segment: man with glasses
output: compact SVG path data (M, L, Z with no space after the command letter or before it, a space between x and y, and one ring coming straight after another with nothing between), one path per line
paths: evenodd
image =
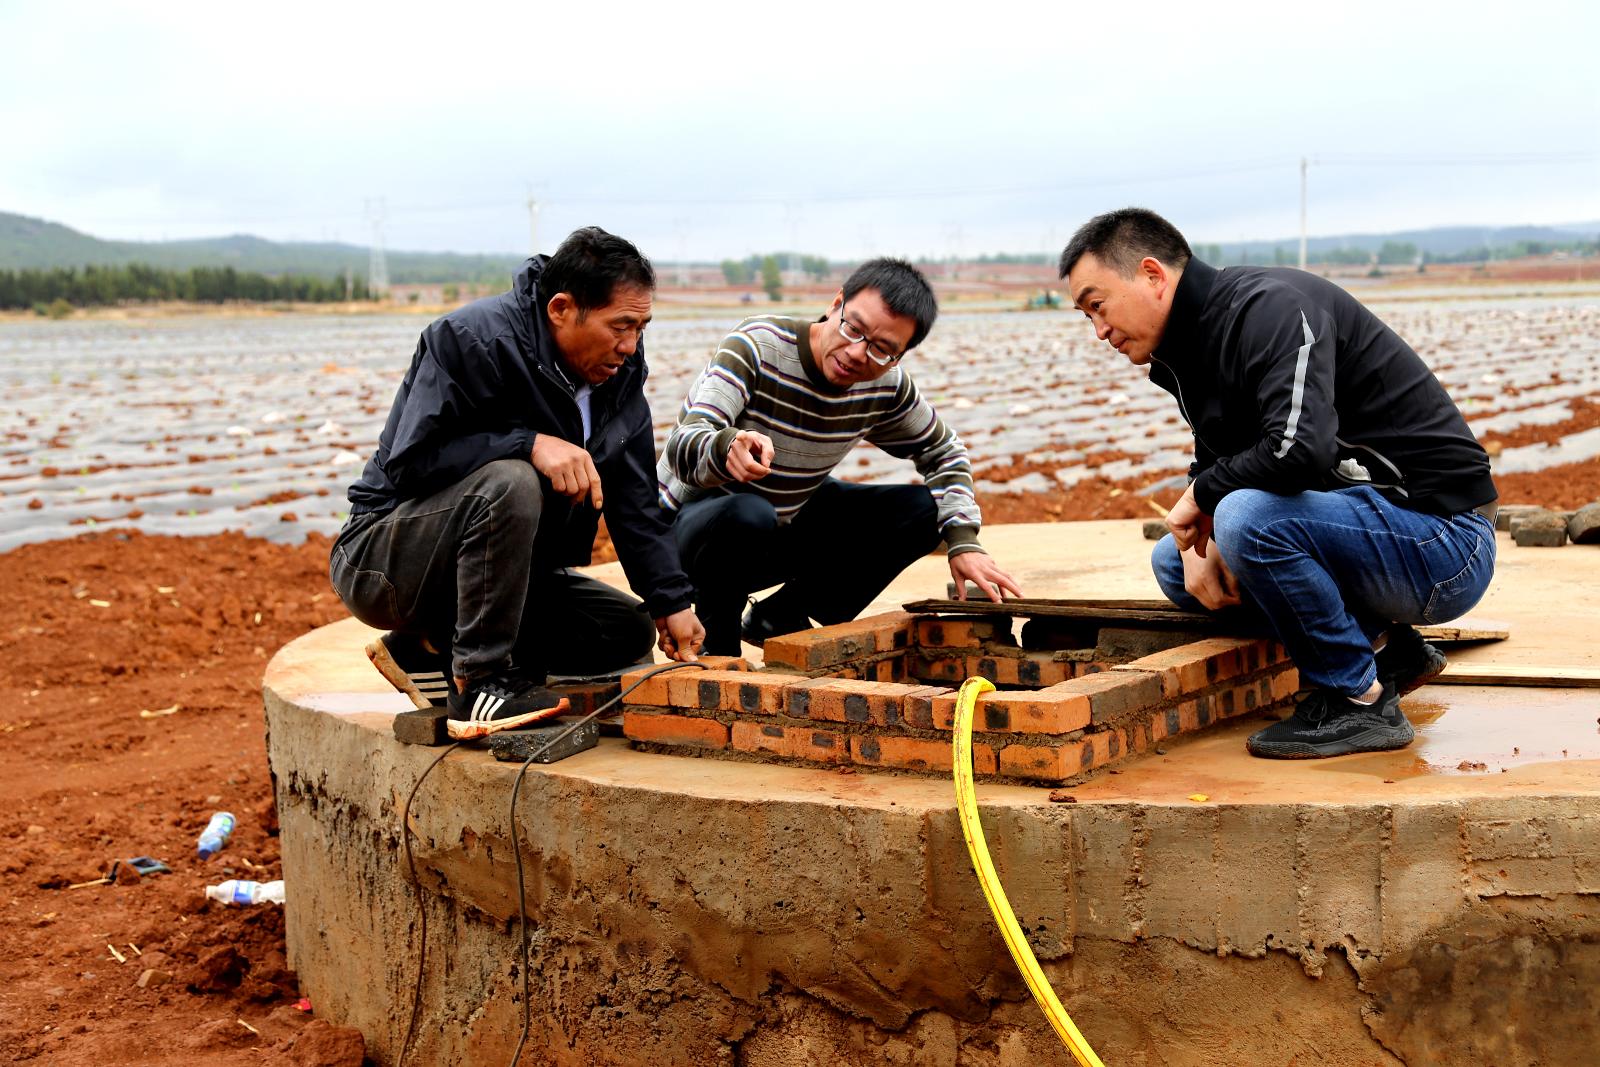
M966 448L922 396L900 360L927 336L938 310L927 278L905 261L883 258L867 262L852 273L824 316L810 323L776 316L749 317L724 339L688 394L657 469L661 504L675 516L674 531L683 563L697 591L696 610L706 629L706 652L736 656L742 640L759 646L770 636L852 619L908 565L944 542L951 573L963 593L969 580L993 601L1021 590L978 544L980 521ZM865 485L842 482L830 474L862 439L915 464L923 485ZM740 615L750 593L776 585L779 589Z

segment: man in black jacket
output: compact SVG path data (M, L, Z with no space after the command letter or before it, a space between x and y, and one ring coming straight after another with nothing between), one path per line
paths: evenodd
M1167 220L1139 208L1097 216L1078 230L1062 254L1060 270L1075 304L1095 326L1096 334L1175 396L1196 440L1191 483L1166 518L1171 531L1152 555L1158 583L1173 602L1195 610L1241 606L1264 617L1311 688L1290 718L1253 734L1247 746L1255 756L1309 758L1405 747L1415 736L1398 698L1443 671L1446 659L1409 624L1448 622L1480 600L1493 573L1495 491L1486 454L1437 379L1407 344L1345 290L1311 274L1287 268L1214 268L1193 258L1186 240Z
M349 493L351 516L331 550L330 572L334 588L356 617L388 632L366 650L380 672L420 708L446 706L452 738L476 737L548 715L558 701L542 684L552 666L567 674L600 674L648 656L653 637L672 659L694 660L704 636L668 523L657 505L652 417L642 391L646 373L641 339L653 307L654 269L632 244L593 226L573 233L552 256L531 258L517 274L511 291L467 305L436 320L423 333L371 459ZM602 512L631 588L644 595L644 603L569 569L588 564Z

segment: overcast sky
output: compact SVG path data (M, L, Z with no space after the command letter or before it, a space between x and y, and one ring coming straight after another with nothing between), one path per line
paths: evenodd
M526 253L530 194L540 202L538 242L546 252L571 228L593 222L635 239L655 259L718 258L786 248L832 256L1056 250L1093 213L1137 202L1167 214L1196 242L1295 236L1299 230L1299 158L1308 156L1312 235L1458 224L1564 223L1600 219L1600 5L1590 2L1095 3L922 5L744 0L737 4L524 1L513 5L284 3L47 4L0 0L0 210L44 217L101 237L149 240L250 233L278 240L370 241L366 203L382 199L389 249Z

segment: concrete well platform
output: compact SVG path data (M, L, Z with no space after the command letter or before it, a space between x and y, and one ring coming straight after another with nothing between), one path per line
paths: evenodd
M1249 759L1241 741L1259 722L1235 721L1070 789L1074 802L1050 802L1048 789L980 784L985 828L1004 884L1052 985L1107 1064L1575 1064L1592 1062L1600 1025L1600 690L1431 686L1406 701L1420 738L1407 752L1288 764ZM425 781L411 810L411 839L427 915L428 955L413 1064L506 1063L522 1022L513 839L525 856L527 912L534 929L529 1064L1070 1064L1031 1000L995 929L968 862L948 781L656 755L604 738L599 748L526 774L514 820L509 808L516 767L470 749L451 754ZM371 670L360 650L371 631L347 621L304 635L275 656L264 679L267 721L282 833L290 960L323 1018L361 1028L378 1063L393 1063L407 1031L421 930L401 845L400 814L408 792L439 751L398 745L390 735L391 716L409 706ZM1510 623L1511 641L1453 652L1454 660L1595 667L1600 549L1521 550L1502 540L1499 578L1477 613ZM1033 596L1153 597L1138 522L994 527L984 541ZM938 559L919 561L867 614L939 592L948 573Z

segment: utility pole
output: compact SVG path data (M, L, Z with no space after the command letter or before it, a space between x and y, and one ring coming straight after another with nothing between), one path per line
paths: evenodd
M1298 266L1303 271L1307 269L1307 184L1308 158L1303 155L1300 162L1300 238Z
M369 267L369 291L374 299L382 299L388 295L389 285L384 243L385 202L383 198L367 200L366 210L372 229L372 241L370 246Z

